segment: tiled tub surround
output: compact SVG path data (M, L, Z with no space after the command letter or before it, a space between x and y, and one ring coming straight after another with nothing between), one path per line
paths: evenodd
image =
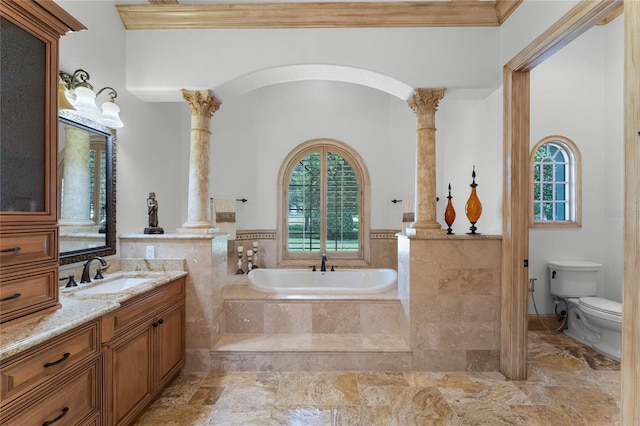
M121 257L126 258L145 258L146 246L153 246L156 258L160 260L167 258L183 258L188 275L186 279L186 368L191 370L210 371L210 352L220 337L224 329L223 290L228 281L227 266L227 234L164 234L158 235L136 234L124 234L119 236Z
M121 271L105 274L105 281L123 276L135 276L149 278L148 282L139 286L117 293L78 297L74 296L73 291L87 288L92 284L80 284L75 288L67 289L62 287L60 293L61 308L52 313L38 316L0 328L0 362L33 347L42 342L60 335L67 331L100 317L119 308L120 303L142 293L186 275L186 271L182 270L164 271ZM175 260L170 263L180 264L182 260ZM116 262L114 269L118 267Z
M500 310L501 238L497 236L438 235L412 236L398 234L398 294L408 326L406 339L410 345L412 353L412 369L422 371L490 371L499 369L500 335Z
M411 354L403 336L403 311L395 291L374 294L330 295L287 295L254 291L243 285L228 286L225 296L225 315L226 333L216 345L211 354L211 370L226 371L258 370L263 371L336 371L353 370L386 371L404 371L411 367Z
M499 236L438 235L410 236L399 233L395 240L379 239L396 249L398 276L398 293L380 296L368 295L364 298L335 296L328 301L317 296L305 297L277 296L248 291L246 275L235 275L235 258L230 258L229 249L236 245L227 242L226 235L151 235L138 234L120 236L122 257L144 257L146 246L153 244L157 258L183 257L189 274L187 278L187 363L185 369L189 371L238 370L359 370L366 369L394 371L494 371L499 369L500 335L500 280L501 240ZM275 252L275 240L259 240L259 266L269 262L269 253ZM250 235L234 242L248 247L259 235Z
M237 257L236 246L243 246L245 251L251 247L254 241L259 243L258 254L258 267L277 268L277 243L275 230L240 230L236 232L236 240L229 240L228 245L227 254L229 261L227 267L227 271L229 275L234 275L237 268ZM397 230L370 230L370 268L384 268L397 269ZM310 265L316 264L319 270L321 259L320 255L315 262L309 262ZM333 260L329 254L328 264L331 265ZM246 269L246 256L244 256L244 263Z

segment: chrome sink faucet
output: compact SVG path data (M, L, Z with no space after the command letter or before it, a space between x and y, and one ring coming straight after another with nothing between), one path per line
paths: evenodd
M327 258L326 254L323 254L322 257L321 267L320 271L322 272L326 272L326 264Z
M103 267L107 266L107 262L101 257L100 256L96 256L94 257L89 259L84 265L84 266L80 283L89 283L91 282L90 275L90 266L93 260L99 260L101 264Z

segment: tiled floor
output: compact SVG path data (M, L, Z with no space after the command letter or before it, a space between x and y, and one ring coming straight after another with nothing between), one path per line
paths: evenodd
M179 376L137 420L135 426L182 425L294 425L298 426L323 425L492 425L575 425L606 426L619 424L620 377L619 364L570 339L563 334L533 331L529 335L529 378L526 382L508 381L499 373L423 372L389 373L337 372L284 372L183 373Z

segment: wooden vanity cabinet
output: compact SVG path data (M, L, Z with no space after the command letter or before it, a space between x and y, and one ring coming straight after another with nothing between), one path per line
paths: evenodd
M185 362L185 279L181 278L123 303L122 307L103 318L105 369L106 374L105 381L106 389L105 400L107 425L128 425L162 390L181 370Z
M57 214L57 109L58 45L60 37L70 31L77 31L86 28L51 0L0 0L0 49L2 53L2 71L0 75L0 166L0 287L0 324L35 313L43 313L58 308L58 270L59 264ZM24 274L32 280L26 284L18 274Z
M41 425L46 424L71 425L101 424L102 394L102 360L100 344L100 320L95 320L46 341L29 350L11 357L0 364L1 391L0 424L21 426L33 424Z

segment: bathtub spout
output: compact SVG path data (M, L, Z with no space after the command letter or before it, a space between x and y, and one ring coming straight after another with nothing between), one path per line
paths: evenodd
M326 254L323 254L322 257L321 268L321 272L326 272L326 264L327 258Z

